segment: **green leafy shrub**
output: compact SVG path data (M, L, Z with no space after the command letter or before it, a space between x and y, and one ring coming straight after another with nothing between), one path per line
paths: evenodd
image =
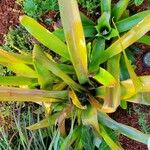
M54 11L58 10L58 5L57 0L41 0L43 1L37 0L24 0L23 3L23 9L26 14L32 17L37 19L40 18L43 13L48 11L51 10L56 10Z
M58 0L45 0L41 1L37 0L21 0L23 1L18 1L18 3L19 3L23 6L23 10L27 15L32 17L36 19L40 18L42 14L48 11L57 11L58 9ZM87 9L88 12L91 13L96 10L96 9L98 6L98 1L96 0L78 0L78 2L81 6L83 8Z
M78 2L82 7L83 8L87 9L88 12L91 13L96 10L97 6L98 8L98 3L100 3L96 0L78 0Z
M2 46L6 49L10 51L19 51L16 49L20 49L23 53L23 51L26 52L31 52L31 51L33 47L32 43L31 42L33 41L30 35L23 27L19 26L12 28L10 28L8 33L5 36L5 44Z
M135 5L137 6L141 5L144 1L145 0L134 0Z

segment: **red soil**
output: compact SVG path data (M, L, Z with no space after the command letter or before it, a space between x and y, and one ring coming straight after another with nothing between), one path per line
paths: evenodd
M17 3L16 5L15 0L0 0L0 45L3 44L4 40L4 33L5 35L8 31L10 26L13 26L18 25L18 21L19 23L18 19L21 14L22 14L21 9L21 8Z
M141 131L142 131L142 129L139 124L138 119L139 119L138 115L135 110L136 108L140 108L141 113L144 113L146 116L148 126L150 122L150 107L148 106L141 105L135 104L130 104L129 102L128 109L126 110L122 110L124 109L118 108L118 109L115 113L111 114L111 117L118 122L135 128ZM119 138L119 140L122 146L125 150L148 150L147 147L147 145L137 142L126 137L122 135Z

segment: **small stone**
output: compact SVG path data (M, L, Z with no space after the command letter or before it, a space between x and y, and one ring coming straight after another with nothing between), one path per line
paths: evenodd
M143 58L144 64L148 67L150 67L150 52L149 52L145 54Z

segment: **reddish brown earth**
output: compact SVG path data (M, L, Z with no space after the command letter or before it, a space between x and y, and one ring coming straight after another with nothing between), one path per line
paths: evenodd
M5 35L8 31L10 26L14 26L19 24L18 18L22 13L21 8L17 3L16 5L15 0L0 0L0 46L4 41L4 33ZM140 107L142 112L147 114L147 121L149 125L150 123L150 112L149 114L150 107L146 106L131 104L129 104L128 109L129 110L122 110L120 107L114 114L110 115L117 121L141 130L141 128L139 125L138 120L138 116L136 112L134 111L134 107ZM150 51L150 46L146 46L142 44L139 44L139 48L142 50L136 55L136 64L137 68L136 69L136 73L139 75L150 75L150 68L145 67L142 59L144 54L148 51ZM126 150L147 150L147 146L143 144L136 142L127 138L123 136L120 136L119 140L120 140L122 147ZM48 12L42 16L42 20L47 20L45 19L53 18L53 26L50 26L43 21L41 22L39 22L50 30L53 30L55 26L59 26L59 22L57 19L57 12ZM145 0L143 5L137 7L133 6L130 6L129 8L132 14L146 9L147 5L147 0Z
M17 3L16 5L15 0L0 0L0 45L3 44L4 40L4 33L5 35L8 31L10 26L13 26L18 25L18 19L21 14L22 14L21 9L21 8Z
M128 109L126 110L122 110L124 109L118 108L118 109L115 113L111 114L111 117L118 122L135 128L141 131L142 131L142 129L138 122L139 117L138 116L138 115L135 110L136 109L140 109L141 112L145 114L147 121L148 126L150 123L150 107L148 106L141 105L135 104L133 104L129 103L128 105ZM122 146L125 150L148 150L146 145L132 140L122 135L119 138L119 140Z

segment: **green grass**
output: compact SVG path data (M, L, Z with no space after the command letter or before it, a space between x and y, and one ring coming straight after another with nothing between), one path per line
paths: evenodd
M147 116L148 114L142 111L141 108L135 107L134 110L135 112L138 116L138 123L141 129L144 133L150 133L150 127L147 121Z
M30 131L25 128L35 122L40 120L42 116L42 114L33 112L39 107L28 104L22 103L18 103L12 104L11 102L10 106L11 106L9 109L9 115L7 117L4 117L5 122L1 125L0 132L0 149L2 150L11 149L9 150L20 149L25 149L23 150L29 149L33 150L35 149L46 150L46 147L49 146L48 140L45 140L48 136L49 138L51 133L48 132L47 129L41 129L34 131ZM6 109L2 111L8 111L7 109L3 107L5 104L2 107L1 105L0 115L2 108ZM7 129L8 125L8 123L11 125L10 129ZM8 121L11 120L13 121L11 122ZM7 120L5 119L9 119L9 120Z

